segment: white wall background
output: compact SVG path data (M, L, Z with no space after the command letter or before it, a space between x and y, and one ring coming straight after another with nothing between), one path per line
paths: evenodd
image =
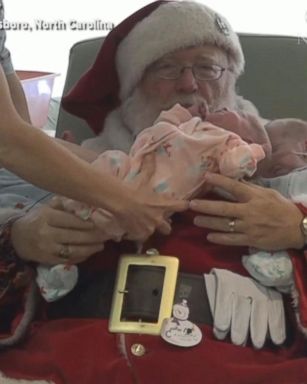
M307 36L307 0L285 0L281 1L269 0L202 0L206 4L212 7L226 16L234 28L238 32L268 33L301 36ZM7 45L12 54L15 69L48 71L62 74L55 83L54 97L60 95L64 83L67 66L69 47L77 41L88 38L105 35L108 31L73 31L68 28L66 31L34 31L15 30L7 31ZM89 22L99 19L104 22L111 22L117 24L128 15L151 1L141 0L82 0L4 0L6 17L11 22L28 22L33 26L37 18L47 21L62 21L67 24L73 19L83 22Z

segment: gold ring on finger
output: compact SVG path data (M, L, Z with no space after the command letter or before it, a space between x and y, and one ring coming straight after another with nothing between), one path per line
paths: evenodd
M232 218L234 219L229 219L228 224L229 233L230 232L232 233L235 232L236 223L236 219Z
M60 249L59 253L59 257L66 260L70 258L69 257L71 254L71 250L69 245L65 244L63 244Z

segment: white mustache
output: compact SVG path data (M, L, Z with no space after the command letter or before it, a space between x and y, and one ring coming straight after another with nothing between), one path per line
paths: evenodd
M187 95L181 95L175 97L170 101L166 103L162 106L163 110L165 110L169 109L175 105L175 104L179 104L183 106L184 107L189 107L195 105L207 105L207 101L203 98L199 96Z

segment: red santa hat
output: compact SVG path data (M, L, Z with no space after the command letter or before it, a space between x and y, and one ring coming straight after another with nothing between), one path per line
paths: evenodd
M191 1L156 1L141 9L126 19L110 32L104 42L93 66L84 75L68 95L63 98L63 106L67 111L85 119L96 134L102 130L104 120L109 112L114 109L123 101L130 96L141 79L146 68L166 54L180 49L207 44L215 45L223 49L228 53L230 60L230 67L237 76L244 70L244 57L238 37L229 24L223 17L205 5Z

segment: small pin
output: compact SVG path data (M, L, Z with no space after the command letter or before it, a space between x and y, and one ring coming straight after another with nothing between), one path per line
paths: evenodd
M222 18L222 17L217 14L215 16L215 23L220 32L227 36L228 35L230 34L229 28L227 24Z
M202 339L202 333L197 325L188 320L189 314L189 309L187 304L187 300L183 299L182 302L173 306L173 317L164 319L162 326L161 333L161 337L168 343L182 347L191 347L199 344Z

